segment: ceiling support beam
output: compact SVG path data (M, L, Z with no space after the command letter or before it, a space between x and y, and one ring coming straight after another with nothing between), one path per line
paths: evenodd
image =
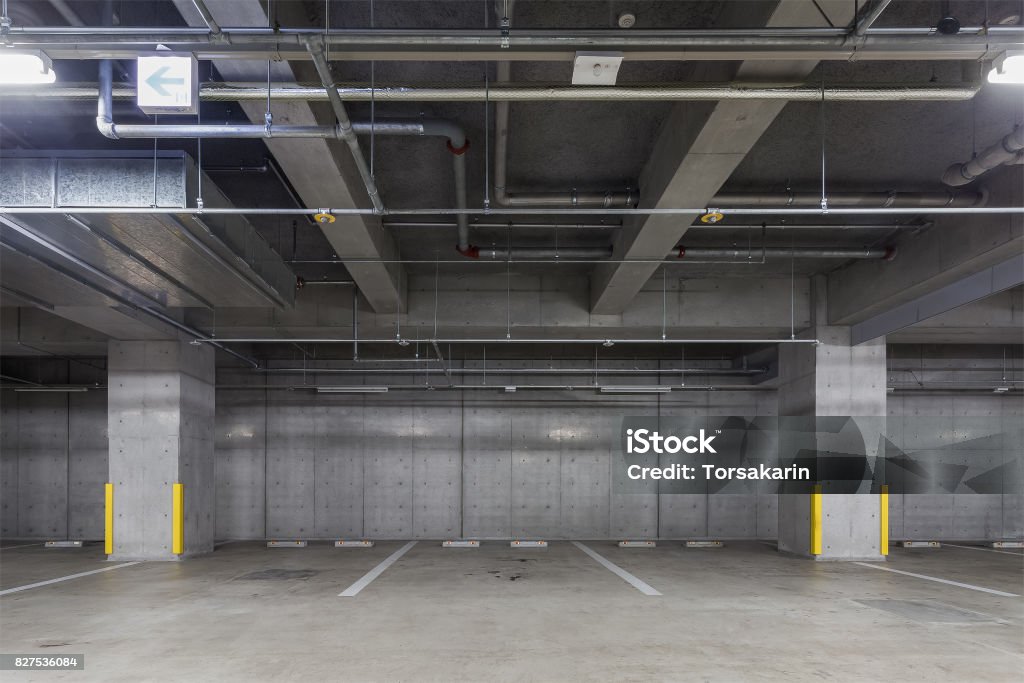
M907 305L943 308L931 297L957 284L965 288L958 296L966 295L968 285L975 284L981 287L982 296L989 281L994 291L1013 286L1013 259L1019 259L1024 250L1024 214L1010 214L1003 216L979 214L964 216L937 216L932 227L919 234L901 236L894 246L907 257L901 268L885 271L865 262L844 267L828 274L830 324L852 325L873 320L876 326ZM991 200L1024 207L1024 168L1007 166L988 180ZM1006 262L1006 280L998 276L993 280L986 280L984 273ZM978 342L986 343L986 330L977 329ZM919 312L914 316L930 317Z
M1024 284L1024 255L1018 255L1005 261L955 281L926 294L877 314L851 327L851 342L855 345L874 340L959 307Z
M370 208L372 204L358 173L356 162L343 147L323 139L266 139L265 144L307 208L327 207ZM399 256L395 240L377 215L338 215L334 223L321 224L321 228L336 254L361 260L346 266L371 307L381 314L405 309L405 275L401 264L375 263L375 259L395 260ZM222 26L266 27L268 20L264 4L257 0L205 0L210 16ZM271 112L275 124L314 126L325 125L311 103L299 101L277 102L272 101ZM253 81L267 79L267 64L217 58L213 63L223 78L230 81ZM288 63L275 62L271 68L271 81L277 83L291 83L308 79L297 76ZM174 0L175 5L190 26L205 26L204 20L191 0ZM253 123L265 123L266 100L240 103L241 108ZM298 9L282 4L278 11Z
M706 207L785 106L785 102L762 100L744 101L734 100L715 104L681 103L675 105L663 126L652 155L640 176L640 208ZM681 217L660 215L638 216L627 221L615 246L613 259L647 259L665 254L676 244L697 214ZM593 314L620 314L655 272L658 265L621 263L596 268L592 282L591 302ZM802 0L780 0L766 22L767 28L801 26L847 26L852 19L852 4L835 0L813 3ZM769 81L803 81L818 64L815 60L769 62L745 61L735 74L735 80L746 82ZM741 3L743 12L750 12L745 3ZM725 12L740 10L730 7Z

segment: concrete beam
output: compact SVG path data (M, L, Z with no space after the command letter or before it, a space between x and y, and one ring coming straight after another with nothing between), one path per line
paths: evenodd
M319 139L271 139L264 142L306 207L367 208L371 206L348 150L335 142ZM322 226L323 232L337 254L343 258L362 259L396 259L399 255L394 239L378 217L339 216L335 223ZM405 309L404 270L400 264L368 263L345 263L348 270L376 312L392 312ZM267 27L268 19L264 4L257 0L206 0L213 18L224 26ZM275 125L322 125L335 123L329 109L306 102L275 102L271 107ZM267 63L220 59L212 62L226 81L259 82L267 79ZM309 64L291 65L286 62L275 62L271 70L273 82L286 83L318 80ZM279 20L285 25L301 25L308 22L302 3L278 3ZM174 4L190 26L205 26L204 22L191 0L174 0ZM252 122L263 123L266 107L261 101L239 104ZM297 12L292 22L282 13Z
M877 314L852 326L851 331L852 343L858 344L878 338L967 304L1020 285L1024 283L1024 255L1018 255L998 264L958 280L897 306Z
M791 318L799 331L810 324L808 279L797 279L793 292L789 278L763 278L667 279L664 297L660 277L647 284L629 308L618 315L595 315L589 311L588 278L584 275L516 275L507 292L505 274L479 275L471 279L456 275L441 275L437 290L436 318L438 335L504 339L509 324L514 337L659 337L664 323L670 338L789 338ZM218 337L277 336L351 338L352 300L350 288L310 285L297 292L295 308L283 311L234 308L217 310ZM433 275L415 275L409 280L408 311L400 316L360 310L359 333L362 338L394 338L399 322L403 336L432 336L435 318L435 284Z
M964 305L944 313L940 313L888 335L886 339L889 344L1021 344L1024 327L1024 287L1017 287Z
M644 208L706 207L785 106L783 102L733 100L715 104L681 103L676 105L663 125L653 153L640 177L641 195L639 205ZM614 257L626 259L660 259L676 245L696 215L652 216L637 217L625 225L615 246ZM615 314L624 310L656 270L658 264L620 263L601 266L595 270L591 296L593 314ZM849 25L853 18L853 3L834 1L813 3L802 0L780 0L763 23L768 27L820 27ZM742 82L804 80L818 64L812 60L770 62L746 61L733 74L717 74ZM732 3L724 12L744 12L743 24L757 24L749 3Z
M855 324L890 311L952 285L970 282L968 278L1024 254L1024 215L998 215L937 216L934 225L925 232L905 235L896 243L901 255L900 268L881 268L870 262L859 262L830 273L828 279L831 324ZM1016 166L995 170L988 180L992 205L1024 206L1024 168ZM1012 281L1000 289L1013 286Z

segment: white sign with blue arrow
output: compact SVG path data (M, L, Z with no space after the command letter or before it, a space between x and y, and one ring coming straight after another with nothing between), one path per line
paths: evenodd
M137 104L146 114L196 114L198 110L198 63L194 55L167 54L139 56L137 60Z

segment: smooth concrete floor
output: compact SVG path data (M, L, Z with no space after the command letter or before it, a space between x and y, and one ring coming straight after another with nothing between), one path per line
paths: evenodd
M661 542L656 549L621 549L609 541L586 542L589 547L661 592L662 596L646 596L568 542L554 542L546 549L510 549L507 543L484 543L480 549L445 549L437 542L421 541L354 598L337 596L403 544L381 541L375 548L342 550L324 542L301 549L269 549L255 542L228 543L207 556L182 562L144 563L0 597L0 653L85 653L86 671L1 673L2 680L147 681L873 681L1022 681L1024 669L1024 597L1004 597L847 563L821 563L783 556L765 543L733 543L719 549L686 549L676 542ZM998 553L944 546L940 549L893 549L887 567L1024 595L1024 559L1018 550ZM80 549L0 548L0 588L5 589L107 566L99 544ZM248 579L243 576L264 570L309 570L305 577Z

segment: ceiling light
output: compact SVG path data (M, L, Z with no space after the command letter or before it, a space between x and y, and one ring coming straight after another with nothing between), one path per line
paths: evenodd
M507 393L514 393L516 392L518 387L515 385L509 385L504 387L504 392Z
M1002 394L1002 393L1006 393L1010 391L1010 387L1006 386L998 386L994 388L993 393Z
M1018 55L1007 56L1001 63L997 63L994 67L988 74L987 79L989 83L998 84L1024 84L1024 54L1016 54Z
M603 386L599 388L599 393L616 394L632 394L667 393L671 392L671 386L654 385L642 386Z
M603 342L602 346L606 347L610 347L614 346L615 343L612 339L608 339Z
M40 51L22 52L9 52L0 48L0 84L7 85L50 84L54 83L56 79L52 66L52 62L46 54Z
M396 338L396 341L398 345L404 347L409 346L410 342L406 339L402 338Z
M13 390L16 392L38 392L61 393L78 393L88 391L88 387L20 387Z
M344 385L333 385L331 386L320 386L316 387L317 393L350 393L354 394L371 393L387 393L389 389L387 386Z

